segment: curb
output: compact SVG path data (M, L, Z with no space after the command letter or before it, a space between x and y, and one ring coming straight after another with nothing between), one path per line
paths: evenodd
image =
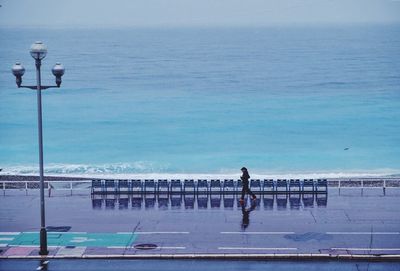
M47 259L104 259L141 259L158 260L162 259L169 260L224 260L228 259L233 260L308 260L325 260L364 261L400 261L400 254L392 254L380 255L376 254L368 255L344 254L135 254L133 255L61 255L39 256L41 255L33 256L0 256L0 260L9 259L38 259L42 260Z

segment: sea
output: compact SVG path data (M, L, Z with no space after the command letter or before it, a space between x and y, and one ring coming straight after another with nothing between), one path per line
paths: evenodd
M39 40L47 45L48 53L42 64L42 80L44 85L54 85L54 77L50 70L56 62L62 63L66 70L61 87L43 90L43 130L45 175L85 176L93 175L166 177L171 176L240 176L240 167L248 167L251 176L306 176L315 177L400 176L400 24L314 25L253 27L97 28L0 28L0 162L1 174L38 174L37 108L36 91L17 87L10 69L17 60L27 69L22 84L35 86L35 65L29 51L31 44Z

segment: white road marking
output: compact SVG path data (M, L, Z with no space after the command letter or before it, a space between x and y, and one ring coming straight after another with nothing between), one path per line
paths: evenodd
M87 234L87 232L49 232L47 233L51 233L66 234Z
M59 234L87 234L87 232L59 232L53 231L49 231L46 233ZM21 232L24 233L38 233L39 235L39 232L27 231L29 232Z
M40 246L38 245L8 245L11 247L35 247L35 248Z
M125 248L123 249L130 247L128 246L109 246L106 248L119 248L117 249L121 248Z
M178 247L170 246L158 246L153 249L186 249L186 247L180 247L176 246ZM121 248L123 249L131 247L129 246L109 246L106 248ZM132 248L134 248L133 246Z
M161 232L133 232L136 234L143 234L143 235L147 234L151 235L149 234L190 234L190 232L182 232L184 231L180 232L163 232L159 231Z
M344 250L361 251L400 251L400 248L330 248L333 250Z
M14 240L14 238L0 238L0 241L10 241Z
M7 247L8 244L0 244L0 247Z
M219 250L296 250L299 248L279 248L255 247L218 247Z
M400 233L400 232L326 232L326 234L335 235L372 235L399 235Z
M7 245L10 247L24 247L37 248L40 246L38 245ZM57 248L62 246L57 246L49 245L46 247L51 248Z
M156 248L163 249L186 249L186 247L176 247L164 246L160 246L162 247L158 247Z
M21 233L19 232L0 232L0 235L18 235Z
M80 243L87 242L96 241L96 239L91 239L87 237L73 237L73 239L69 242L76 243Z
M295 232L219 232L222 234L235 234L252 235L276 235L291 234L295 234Z

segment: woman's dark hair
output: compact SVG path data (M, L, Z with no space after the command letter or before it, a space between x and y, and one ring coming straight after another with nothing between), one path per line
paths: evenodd
M248 180L250 177L250 176L246 167L242 167L241 170L245 172L243 172L243 177L247 178Z

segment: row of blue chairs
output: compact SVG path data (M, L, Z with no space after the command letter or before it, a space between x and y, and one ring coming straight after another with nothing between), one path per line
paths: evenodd
M242 188L242 180L235 181L231 179L221 180L196 180L191 179L182 181L180 180L156 180L151 179L149 180L92 180L92 185L91 189L93 194L100 193L196 193L200 194L205 193L240 193ZM258 180L260 179L251 179L250 184L251 190L256 193L288 193L323 192L327 192L328 188L328 183L326 179L303 179L305 180L293 179L288 180L284 179L273 180L271 179Z
M128 209L130 204L133 209L139 209L144 206L146 208L152 208L156 206L161 209L164 209L169 207L176 208L180 208L182 204L187 209L192 209L196 206L201 209L207 208L210 206L212 208L232 208L236 206L240 208L242 205L239 201L240 195L210 195L212 196L204 195L183 194L177 195L157 195L153 194L148 197L144 197L141 195L113 195L92 195L92 205L93 209L102 209L102 205L107 209L114 209L116 205L121 209ZM325 193L308 193L298 194L293 193L291 194L266 194L262 196L256 201L254 203L258 206L263 205L265 209L273 209L275 205L279 209L285 209L289 203L291 209L300 209L301 206L308 207L313 207L315 204L319 207L323 207L327 206L328 195Z

